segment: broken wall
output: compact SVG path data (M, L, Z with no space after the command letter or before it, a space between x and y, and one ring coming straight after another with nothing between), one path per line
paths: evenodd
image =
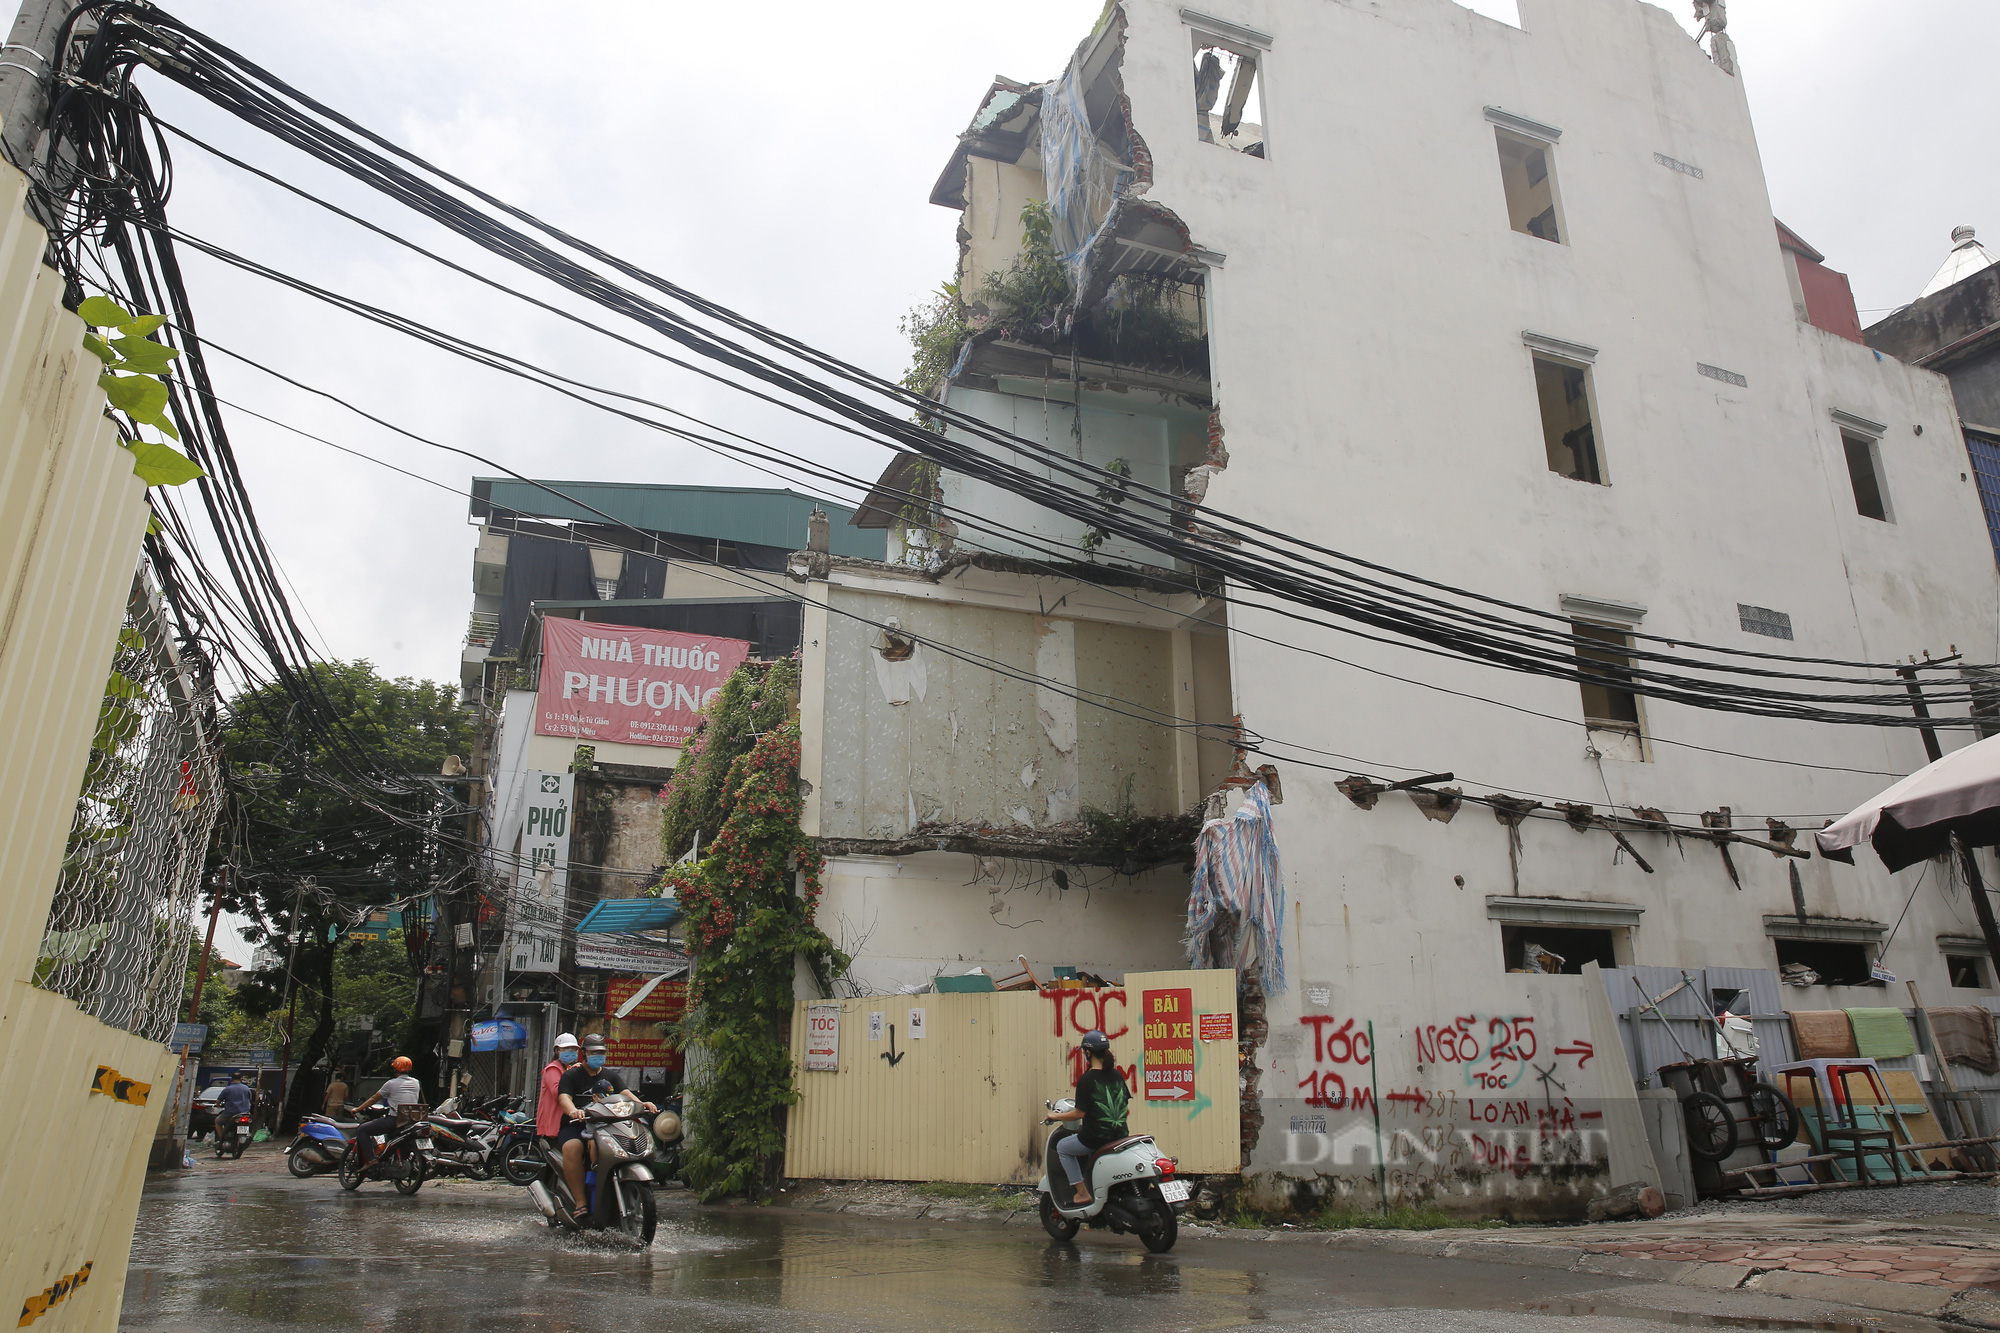
M1188 884L1180 865L1164 866L1130 877L1106 868L950 852L925 852L897 857L833 855L822 872L824 891L816 919L822 930L854 960L839 991L884 994L981 967L997 977L1015 973L1022 955L1046 984L1061 965L1115 980L1132 971L1186 966L1181 940Z
M829 597L845 613L828 616L821 648L808 647L809 669L824 671L824 702L815 722L821 745L812 801L818 819L807 830L822 838L896 840L923 826L970 825L1029 833L1076 820L1085 808L1116 812L1128 799L1134 814L1177 813L1180 798L1174 733L1134 713L1173 717L1173 643L1168 631L834 586ZM893 619L912 637L899 646L878 626ZM1117 697L1117 712L1088 702ZM925 645L924 640L952 645L953 654Z

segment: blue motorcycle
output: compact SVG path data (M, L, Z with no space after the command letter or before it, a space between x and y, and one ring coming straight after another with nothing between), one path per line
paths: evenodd
M310 1114L301 1122L299 1135L287 1151L287 1166L293 1176L303 1179L325 1172L337 1170L353 1147L354 1138L359 1122L342 1123L320 1114Z

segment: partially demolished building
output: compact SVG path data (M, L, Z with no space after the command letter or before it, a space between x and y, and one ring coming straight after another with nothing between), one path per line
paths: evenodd
M1520 28L1441 0L1114 0L1056 79L991 85L931 196L962 215L942 403L1072 457L1185 498L1178 523L1200 540L1203 506L1565 621L1586 659L1618 668L1638 633L1776 655L1778 666L1995 655L1996 572L1947 381L1865 347L1843 280L1773 219L1742 84L1724 34L1705 52L1662 10L1636 0L1520 0ZM894 529L889 561L795 554L808 600L802 634L807 828L830 854L820 924L855 959L849 984L875 995L1024 956L1043 979L1185 966L1190 872L1201 815L1233 810L1261 765L1284 876L1278 930L1243 948L1244 1167L1261 1189L1443 1199L1474 1210L1560 1211L1608 1185L1655 1174L1633 1095L1674 1052L1633 1006L1656 966L1691 976L1679 1014L1732 1002L1781 1057L1782 1011L1896 1006L1885 976L1974 1003L1995 996L1993 962L1959 875L1809 859L1801 835L1926 762L1918 735L1704 710L1576 681L1505 673L1329 627L977 480L900 458L856 521Z

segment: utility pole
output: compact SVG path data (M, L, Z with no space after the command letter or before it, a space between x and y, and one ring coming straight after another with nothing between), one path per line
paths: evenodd
M1954 834L1950 840L1957 853L1995 975L2000 977L2000 924L1996 919L1973 849ZM1914 715L1928 723L1931 715L1918 683L1917 672L1924 667L1949 665L1963 655L1955 653L1951 657L1926 661L1895 669L1905 682ZM1928 724L1919 727L1929 761L1935 762L1942 758L1942 751L1935 729Z
M225 865L219 869L221 883L214 892L210 917L192 998L186 1020L190 1023L196 1022L211 958L213 942L219 917L221 896L229 881L229 866Z
M24 0L0 53L0 142L8 159L25 171L34 166L37 146L44 134L58 55L55 45L64 23L77 5L77 0ZM35 198L31 192L28 205L40 215Z
M286 969L285 995L289 1011L281 1061L281 1069L273 1121L274 1132L287 1095L296 1001L294 974L299 934L299 910L306 881L301 878L296 891L289 932L291 938Z

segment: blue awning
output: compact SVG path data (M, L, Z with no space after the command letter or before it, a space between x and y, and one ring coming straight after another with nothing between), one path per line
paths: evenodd
M640 898L604 900L595 905L576 927L577 934L620 934L665 929L680 918L681 912L677 902L671 898L640 897Z

